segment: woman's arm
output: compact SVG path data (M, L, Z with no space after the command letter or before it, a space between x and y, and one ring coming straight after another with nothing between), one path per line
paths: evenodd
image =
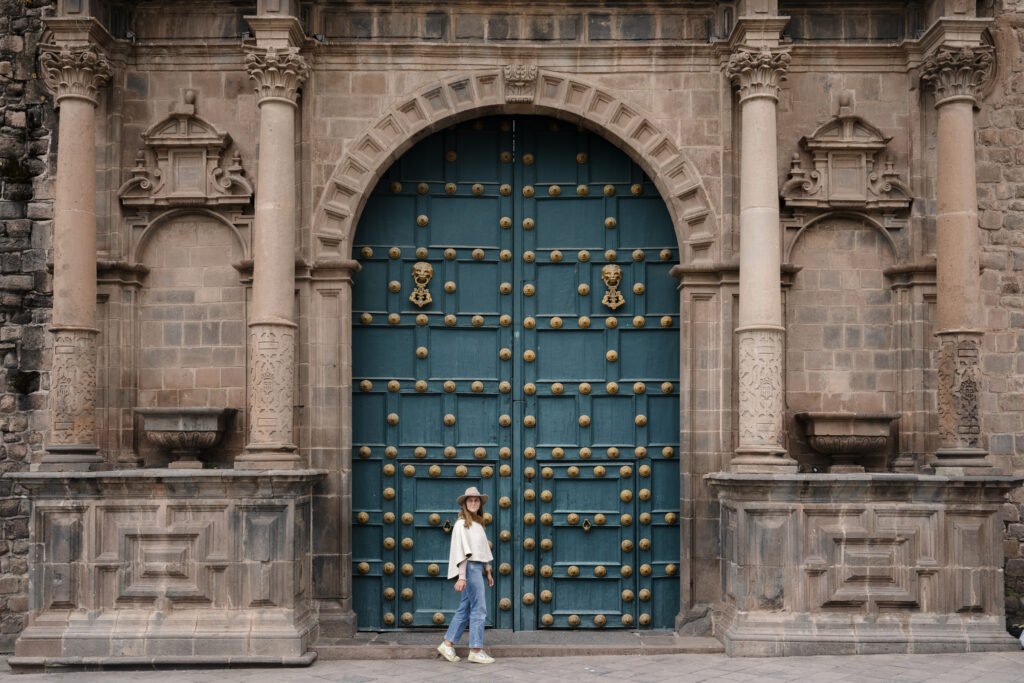
M459 570L459 576L455 584L454 589L456 592L460 592L466 587L466 577L468 562L468 560L464 560L457 565Z

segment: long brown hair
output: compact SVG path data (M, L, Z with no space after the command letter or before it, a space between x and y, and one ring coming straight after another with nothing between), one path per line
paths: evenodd
M469 511L465 504L468 497L464 500L457 518L463 519L466 528L471 528L473 521L483 524L484 520L482 513L484 502L483 504L483 499L476 496L469 496L472 497L477 497L481 502L480 507L477 513L473 513Z

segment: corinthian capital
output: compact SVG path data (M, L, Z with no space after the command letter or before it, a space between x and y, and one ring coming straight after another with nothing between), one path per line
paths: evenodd
M41 47L40 65L44 81L54 95L57 105L64 98L81 98L97 104L98 89L110 82L112 71L109 62L92 48L71 49L65 46L46 45Z
M994 65L993 49L987 46L957 48L941 47L924 60L921 67L921 79L933 89L937 104L952 98L967 98L974 100L984 83L991 75Z
M731 81L738 86L741 100L753 97L767 97L778 98L779 84L786 79L786 75L791 59L789 51L779 50L741 48L730 57L726 72Z
M250 76L255 82L255 89L260 101L270 98L285 99L293 103L297 101L299 89L307 79L310 71L306 61L298 52L298 48L288 48L280 50L270 47L249 52L246 57L246 68Z

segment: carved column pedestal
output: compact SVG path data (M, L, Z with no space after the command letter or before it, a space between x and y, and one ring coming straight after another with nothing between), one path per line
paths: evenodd
M96 337L98 333L96 319L97 281L96 261L95 112L98 90L110 81L111 69L106 59L91 47L45 46L40 59L42 75L59 108L59 140L53 226L54 267L53 272L53 323L51 329L54 342L49 394L50 432L47 450L35 467L42 470L90 470L102 464L96 437Z
M941 445L935 454L935 471L955 475L981 473L992 467L986 459L987 451L982 444L979 414L979 400L981 373L979 361L983 333L979 331L945 331L937 334L939 341L938 368L938 411Z
M738 353L739 445L730 464L731 472L796 472L796 462L787 456L783 441L783 414L784 404L783 361L785 329L782 325L780 273L781 254L777 175L776 114L779 81L783 79L790 60L788 52L742 48L730 58L727 73L739 88L741 115L740 225L740 271L737 339Z
M704 478L719 493L723 609L714 629L730 656L796 656L813 655L1020 651L1020 644L1005 631L1001 510L1005 493L1020 485L1023 479L997 476L960 478L898 474L817 474L753 475L719 473Z
M33 502L29 575L30 610L8 665L15 669L61 666L144 665L308 665L316 656L307 650L317 637L317 618L311 598L312 575L310 558L312 489L326 473L318 470L251 472L204 470L140 469L102 472L39 472L8 475L30 492Z

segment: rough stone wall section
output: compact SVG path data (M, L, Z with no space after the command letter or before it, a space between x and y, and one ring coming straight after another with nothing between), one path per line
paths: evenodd
M43 449L47 379L44 369L44 331L50 315L52 287L46 264L49 259L53 182L49 169L56 168L52 133L57 129L51 98L36 75L37 46L44 29L40 19L54 3L50 0L0 0L0 473L27 470L31 452ZM24 613L28 610L27 571L29 502L10 481L0 479L0 652L13 652L13 643L24 624Z
M987 331L982 362L988 385L988 404L982 406L983 428L988 435L990 452L1011 461L1015 475L1024 474L1024 4L1007 0L991 31L999 53L999 71L994 89L981 103L976 118L977 140L976 150L983 270L982 281ZM1010 503L1004 506L1006 612L1009 623L1024 623L1024 488L1010 494Z

